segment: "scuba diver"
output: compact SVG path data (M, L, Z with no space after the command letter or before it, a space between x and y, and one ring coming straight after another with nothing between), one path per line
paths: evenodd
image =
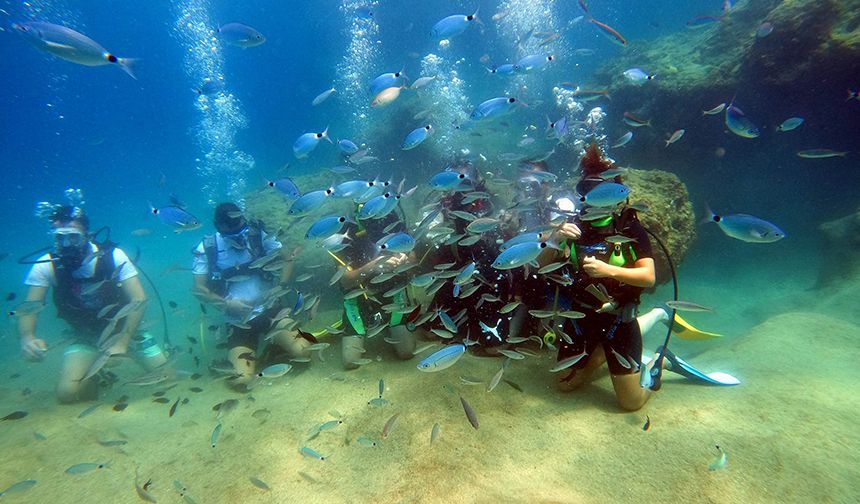
M558 355L558 363L570 363L559 375L559 387L563 390L571 390L586 382L593 372L605 362L608 367L619 404L624 410L635 411L642 407L650 395L653 386L640 386L640 371L642 367L642 334L636 319L641 291L656 284L656 276L650 238L638 220L635 210L627 206L625 187L616 198L592 198L605 207L590 206L594 189L608 182L622 187L620 175L606 181L600 175L614 164L604 159L596 144L592 144L580 162L582 176L576 186L576 196L571 203L578 207L558 209L572 217L560 225L549 238L566 244L560 252L545 252L538 261L543 265L562 260L567 262L557 273L570 281L568 285L554 285L553 310L575 310L586 314L581 318L566 319L553 329L562 333Z
M74 331L73 343L65 349L56 391L58 400L63 403L95 399L98 392L98 374L111 357L126 353L143 317L147 299L138 275L138 271L124 252L109 240L98 244L90 233L88 217L80 206L40 203L40 213L49 219L54 243L53 250L28 263L23 257L20 263L33 265L24 283L29 286L25 302L17 308L19 337L24 358L41 361L48 350L47 342L37 335L37 318L45 303L48 290L53 288L53 300L60 318L67 322ZM145 335L147 342L155 347L156 352L148 355L145 365L153 369L165 363L166 359L151 336Z
M381 254L377 241L392 233L407 232L399 205L385 217L359 219L360 203L355 213L355 221L345 223L344 232L353 238L350 245L337 254L328 252L345 269L339 283L344 294L359 288L365 291L362 295L349 299L344 298L343 327L351 327L355 334L342 337L342 361L345 369L355 369L360 366L355 362L364 357L366 336L381 324L386 324L388 335L383 338L392 344L396 354L402 360L412 359L416 346L415 328L408 328L404 321L404 314L391 313L385 322L386 314L374 307L375 300L383 293L396 286L398 282L395 278L379 282L373 280L379 276L393 273L395 269L414 260L411 253ZM391 302L406 306L410 300L406 289L402 289L391 298Z
M194 251L192 272L194 276L193 293L201 302L210 304L224 312L229 327L228 340L228 359L237 374L230 384L238 390L246 390L256 376L256 353L261 337L271 333L271 339L293 357L306 356L305 348L311 344L295 328L292 320L286 317L275 320L283 309L281 299L286 290L282 287L292 276L295 254L284 253L282 245L274 235L267 234L259 222L247 220L239 207L233 203L221 203L216 207L214 215L215 235L206 235ZM282 261L280 273L266 266Z
M431 250L428 257L430 269L440 275L446 272L436 270L440 265L451 264L450 271L474 268L470 278L459 284L456 278L452 279L453 286L446 285L435 293L433 304L458 323L455 338L475 343L471 350L494 356L507 337L510 316L499 313L499 309L510 300L515 280L513 272L494 269L492 263L499 243L510 237L507 228L506 215L498 214L498 223L493 229L478 234L472 234L466 229L473 220L492 217L497 213L491 197L474 197L473 195L487 195L485 182L472 164L467 161L455 161L450 169L464 174L469 182L468 187L460 187L444 195L440 201L443 226L453 229L452 236L436 249ZM440 316L434 321L436 330L446 330L446 325Z

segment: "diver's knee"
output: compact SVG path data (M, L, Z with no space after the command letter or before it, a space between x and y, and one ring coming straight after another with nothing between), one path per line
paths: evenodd
M404 326L396 326L389 329L392 337L394 350L400 360L410 360L414 355L417 343L416 337L414 333L410 331Z
M632 412L637 411L643 407L649 396L642 394L644 395L638 396L617 396L617 400L619 405L623 410Z

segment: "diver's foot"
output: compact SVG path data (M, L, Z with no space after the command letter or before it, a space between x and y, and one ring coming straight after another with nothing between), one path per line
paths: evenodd
M557 389L562 392L568 393L573 391L582 385L582 380L577 375L577 370L573 369L568 369L557 375L556 380Z

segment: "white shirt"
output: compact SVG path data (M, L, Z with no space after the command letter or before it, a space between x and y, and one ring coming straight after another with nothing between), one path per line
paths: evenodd
M38 259L39 262L33 265L24 282L27 286L46 287L56 286L56 276L50 254L45 254ZM115 267L118 271L115 278L120 283L139 274L138 272L124 251L118 248L113 248L113 256ZM90 243L90 253L79 268L71 274L75 279L89 279L94 277L98 248L94 243Z
M228 292L224 299L235 299L254 307L254 312L262 312L263 293L273 286L265 283L259 274L250 274L248 279L236 282L227 282ZM225 241L219 232L215 236L217 253L216 264L220 270L227 269L249 263L254 260L247 248L237 249ZM203 241L193 251L194 256L192 273L196 275L209 275L209 268ZM282 245L274 236L270 236L261 231L263 253L267 255L273 251L281 249Z

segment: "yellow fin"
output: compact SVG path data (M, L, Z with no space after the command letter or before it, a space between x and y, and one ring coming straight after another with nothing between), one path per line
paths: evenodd
M683 319L677 312L674 319L673 332L682 339L697 341L723 337L723 335L715 333L707 332L697 329Z

